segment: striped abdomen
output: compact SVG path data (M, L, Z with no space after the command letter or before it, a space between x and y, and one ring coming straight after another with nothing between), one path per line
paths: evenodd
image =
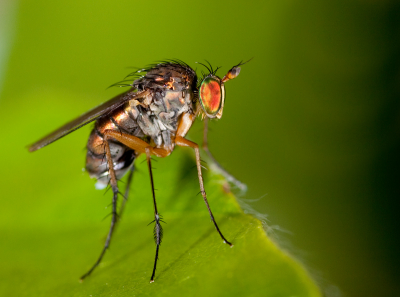
M96 185L100 188L107 185L109 181L109 177L107 161L105 154L105 148L103 140L103 135L105 130L112 130L133 135L140 138L144 138L144 135L136 120L138 115L137 113L137 109L131 109L128 102L126 104L109 115L96 121L95 126L90 135L87 145L86 169L91 177L97 179L99 183ZM132 165L136 155L135 151L118 142L109 141L111 154L117 179L120 179Z

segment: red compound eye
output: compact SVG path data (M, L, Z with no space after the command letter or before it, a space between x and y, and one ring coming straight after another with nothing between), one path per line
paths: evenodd
M220 80L211 76L204 79L201 84L200 89L200 102L203 109L207 116L211 117L215 117L221 108L223 99L222 96L222 91L220 83Z

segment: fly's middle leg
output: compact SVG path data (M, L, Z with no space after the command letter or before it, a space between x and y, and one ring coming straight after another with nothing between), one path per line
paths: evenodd
M105 244L101 253L98 259L88 272L81 276L80 280L82 281L93 272L94 269L98 266L110 244L114 229L118 219L117 214L117 206L118 192L119 194L118 188L117 181L114 169L109 145L107 137L104 137L105 149L106 156L108 167L110 179L110 184L113 192L112 207L112 216L111 223L108 235Z
M150 148L146 148L146 155L148 168L149 170L150 178L152 193L154 207L154 211L155 219L154 218L155 225L153 233L154 234L154 238L156 245L156 252L153 270L152 275L150 281L150 283L154 282L154 278L157 264L159 249L162 240L163 234L163 230L161 224L161 217L158 211L156 201L154 185L154 181L152 172L151 159L151 152Z

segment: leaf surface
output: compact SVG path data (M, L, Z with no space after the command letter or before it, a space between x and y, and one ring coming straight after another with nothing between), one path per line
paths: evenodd
M9 170L2 180L4 196L14 199L3 199L3 214L0 219L2 236L0 277L1 281L0 295L5 296L320 296L319 290L299 263L280 250L266 235L261 222L241 210L233 194L223 191L223 178L209 170L204 170L205 186L211 208L223 234L235 245L231 248L222 242L211 221L199 190L193 150L178 147L170 157L153 161L158 208L164 219L164 237L160 250L159 261L154 284L149 284L155 253L155 245L152 234L152 226L146 225L153 220L153 210L148 172L142 158L137 159L132 191L124 215L101 265L82 283L78 282L79 277L92 265L99 255L108 230L110 217L102 220L110 211L111 192L96 191L86 173L79 173L85 152L82 148L88 131L75 133L35 153L29 153L24 146L41 133L26 125L30 121L42 121L29 112L34 105L25 99L26 104L18 111L26 115L25 121L1 131L1 138L6 139L24 129L31 132L32 139L16 139L12 146L2 146L2 154L11 157L3 159L3 166ZM27 95L38 103L37 97L43 98L44 106L47 98L69 96L61 93L41 92ZM10 121L16 115L11 111L3 110L3 118ZM51 105L47 105L47 113L56 113Z

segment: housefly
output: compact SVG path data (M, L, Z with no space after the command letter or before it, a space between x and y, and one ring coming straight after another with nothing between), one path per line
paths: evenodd
M109 246L117 221L127 197L133 173L133 165L139 154L145 154L149 171L154 209L154 237L156 245L156 254L150 282L154 280L160 245L162 240L163 232L161 224L162 218L157 207L151 163L151 157L155 156L163 158L169 156L176 146L189 147L194 149L201 193L212 221L220 236L227 245L233 246L223 235L214 218L208 203L203 181L199 145L185 138L197 115L205 120L203 147L214 162L215 161L208 149L207 142L207 120L222 117L225 100L225 83L239 76L241 63L232 67L222 79L216 75L218 69L213 69L211 65L202 65L209 71L200 80L194 70L187 64L179 60L168 60L134 72L128 75L125 80L115 85L131 87L130 89L84 114L29 146L29 151L33 152L61 138L91 122L96 121L87 142L86 170L92 178L97 179L97 188L103 188L110 184L113 193L111 225L102 252L93 266L81 277L81 281L89 276L99 264ZM129 171L124 200L117 214L117 204L119 189L117 181L123 177ZM241 189L246 187L221 168L221 172Z

